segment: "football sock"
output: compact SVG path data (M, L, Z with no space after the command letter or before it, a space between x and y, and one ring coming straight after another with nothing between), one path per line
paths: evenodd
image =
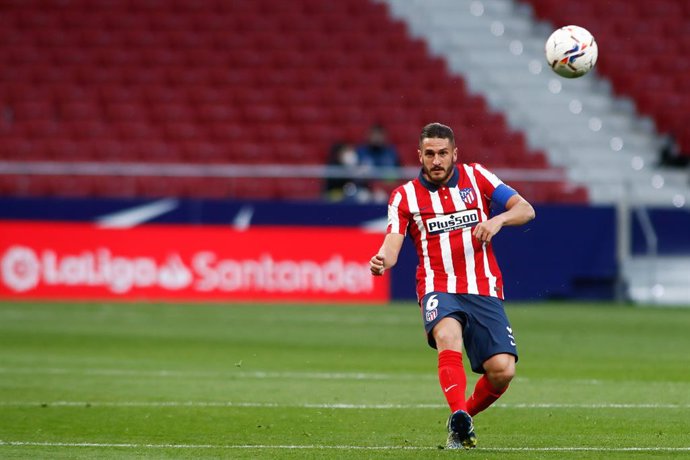
M443 350L438 355L438 371L440 384L445 397L452 412L459 410L467 410L465 398L466 384L466 376L464 371L461 352L450 350Z
M502 389L495 389L486 376L487 375L482 375L477 382L473 393L467 401L467 411L471 417L489 407L492 404L507 390L508 386Z

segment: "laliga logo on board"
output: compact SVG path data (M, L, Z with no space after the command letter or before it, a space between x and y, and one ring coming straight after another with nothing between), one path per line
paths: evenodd
M15 245L7 249L0 261L1 282L13 292L25 292L45 286L94 287L105 288L116 294L125 294L134 289L151 288L161 288L170 291L190 288L198 292L320 292L331 293L344 292L353 294L372 292L374 287L367 264L345 260L341 255L335 254L325 261L301 260L274 260L270 254L264 254L255 259L235 259L221 258L211 251L203 251L192 254L189 268L178 254L169 255L163 264L159 264L155 258L143 256L117 256L104 248L83 251L77 254L61 254L52 249L35 250L29 247Z
M86 251L78 255L65 255L61 256L50 250L43 251L40 258L33 249L22 246L12 246L5 253L1 262L2 279L5 285L16 292L25 292L35 288L42 282L47 285L84 286L104 286L114 293L125 293L134 288L159 287L169 290L183 289L191 285L193 278L192 274L177 254L170 255L164 264L159 266L155 259L147 257L128 257L114 256L108 250Z
M33 250L29 248L18 246L13 246L6 252L1 265L2 278L7 286L17 292L23 292L35 288L38 284L40 280L40 266L38 258Z

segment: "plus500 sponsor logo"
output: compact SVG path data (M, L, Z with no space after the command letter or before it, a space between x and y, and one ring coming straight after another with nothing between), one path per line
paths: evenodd
M194 253L188 266L178 254L170 254L162 263L151 257L128 257L113 255L107 248L73 254L60 255L50 249L39 252L24 246L11 246L3 255L0 263L3 285L15 292L27 292L42 286L103 287L114 293L123 294L135 289L156 288L172 291L189 289L199 292L223 291L306 292L327 292L367 293L373 291L373 281L367 264L344 261L340 255L334 255L324 262L287 260L276 261L269 255L263 255L256 259L235 260L218 258L214 252L204 251Z
M427 220L427 229L430 234L445 232L471 227L475 225L479 222L479 215L476 209L457 212L452 214L445 215Z

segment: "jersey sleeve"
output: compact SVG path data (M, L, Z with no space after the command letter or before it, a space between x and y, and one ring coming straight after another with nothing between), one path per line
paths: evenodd
M405 203L404 196L404 191L401 186L393 191L389 200L388 209L388 214L387 233L390 233L406 235L409 221L410 213Z
M476 163L472 165L478 173L476 176L477 178L478 185L484 196L492 202L492 204L505 208L505 205L512 196L517 194L516 190L502 182L500 178L480 164Z

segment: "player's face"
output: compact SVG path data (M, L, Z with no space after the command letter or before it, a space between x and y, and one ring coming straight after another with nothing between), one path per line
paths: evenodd
M436 138L424 138L421 144L418 152L420 161L424 174L429 181L436 184L443 184L448 181L452 174L454 166L457 160L457 149L453 143L448 139Z

